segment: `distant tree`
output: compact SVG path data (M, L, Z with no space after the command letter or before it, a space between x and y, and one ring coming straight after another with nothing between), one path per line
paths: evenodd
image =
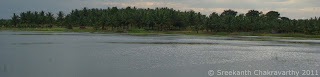
M189 10L191 11L188 11L188 22L189 26L194 26L196 24L195 17L195 12L193 10Z
M45 14L45 12L43 11L40 12L39 20L37 20L41 23L39 24L46 24L46 19L47 21Z
M57 20L57 24L58 26L62 26L63 24L64 17L64 13L62 11L58 11L60 12L56 15L58 15Z
M229 9L230 10L224 10L224 12L220 15L226 16L224 15L236 16L238 12L237 12L233 10Z
M259 11L255 10L249 10L247 14L246 12L246 16L251 17L259 17L260 13Z
M219 17L218 13L214 12L211 14L210 13L207 23L208 21L208 25L207 29L208 27L211 31L212 32L214 31L212 30L217 31L220 29L220 24Z
M52 27L52 23L53 25L55 21L54 17L54 14L53 14L49 12L46 14L46 21L49 26L46 27Z
M291 20L287 17L280 17L282 21L283 20Z
M280 13L276 11L269 11L266 15L267 17L272 19L276 19L280 17Z
M65 21L63 21L64 26L65 24L66 29L73 29L73 26L71 26L75 23L71 23L76 21L73 21L72 17L69 15L68 14L65 18Z
M260 31L261 26L263 25L261 24L260 23L260 19L259 18L260 12L256 10L249 10L247 14L246 12L246 15L249 19L250 21L251 22L246 24L251 26L251 30L254 31Z
M18 26L17 25L19 21L19 16L18 16L14 13L12 18L12 22L14 26Z
M0 21L0 27L5 26L6 26L6 20L2 19Z
M198 34L200 29L201 30L203 26L204 22L204 18L205 18L199 11L196 15L196 19L195 17L196 22L194 26L194 31L195 29Z

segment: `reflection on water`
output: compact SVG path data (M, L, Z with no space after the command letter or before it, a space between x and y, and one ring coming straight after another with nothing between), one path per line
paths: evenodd
M269 36L201 36L161 34L138 34L124 33L120 34L114 33L97 33L57 32L24 31L0 31L0 77L208 77L208 70L294 70L320 70L320 46L317 39L273 37ZM260 77L292 77L290 76L257 76ZM258 77L256 76L239 76L242 77ZM319 77L317 76L309 76L312 77ZM310 43L317 43L315 44L308 44Z
M27 45L40 44L56 44L52 42L34 42L32 43L13 43L13 45Z
M289 46L287 45L276 44L274 45L257 45L243 44L234 44L220 43L210 43L196 42L100 42L103 43L107 43L122 44L172 44L170 45L179 44L194 45L217 45L218 44L223 45L227 45L242 46Z
M320 40L277 40L280 42L290 43L303 44L320 44Z
M82 35L80 34L12 34L15 35Z
M0 72L7 72L8 70L8 66L5 64L0 64Z
M219 44L217 43L204 43L190 42L105 42L108 43L113 43L126 44L188 44L190 45L195 44L199 44L197 45L202 44Z

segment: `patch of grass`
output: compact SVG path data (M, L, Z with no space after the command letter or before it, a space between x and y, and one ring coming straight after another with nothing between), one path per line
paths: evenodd
M214 32L216 33L212 33L212 35L230 35L230 33L224 32Z
M264 33L246 32L234 32L230 33L226 32L213 32L199 31L199 33L198 33L195 31L150 31L143 29L136 28L132 28L128 30L125 32L132 33L154 33L171 34L177 34L192 35L209 36L216 35L221 36L225 36L229 35L234 36L269 36L286 37L296 37L313 38L320 38L320 35L310 35L299 33L277 33L279 34ZM10 28L0 27L0 30L5 30L22 31L59 31L76 32L98 32L102 33L109 32L113 32L115 31L107 30L96 30L92 27L88 27L85 29L81 29L78 27L73 27L73 29L68 29L59 27L47 28Z
M8 30L21 31L64 31L67 29L63 28L59 28L57 27L55 28L0 28L0 30Z
M148 33L150 32L144 29L132 28L133 29L129 29L128 32L131 33Z
M264 36L265 34L266 33L261 33L247 32L233 32L235 33L230 33L231 35L235 35L248 36Z
M179 34L177 32L169 31L167 32L163 32L166 34Z
M286 37L305 37L307 35L303 34L275 34L275 36Z
M65 31L67 29L65 28L53 28L50 30L55 31Z
M310 35L298 33L284 33L280 34L268 34L271 36L286 37L299 37L312 38L320 38L320 35Z

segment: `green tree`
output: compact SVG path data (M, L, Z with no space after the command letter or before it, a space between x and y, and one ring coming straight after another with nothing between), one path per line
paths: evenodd
M64 18L65 14L61 11L59 11L58 15L57 13L58 16L56 20L57 20L57 25L61 27L62 25L63 27Z
M220 15L225 16L229 15L232 16L236 16L238 12L235 11L231 9L227 10L223 10L225 11Z
M259 17L260 13L259 11L255 10L249 10L247 14L246 12L246 16L251 17Z
M19 16L14 13L12 19L12 23L14 26L18 26L17 25L19 21Z
M266 15L268 18L273 19L278 19L280 17L280 13L276 11L269 11Z

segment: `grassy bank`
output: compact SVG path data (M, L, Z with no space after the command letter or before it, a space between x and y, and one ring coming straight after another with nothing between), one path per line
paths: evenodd
M129 33L153 33L170 34L177 34L194 35L209 36L213 35L224 36L269 36L286 37L296 37L313 38L320 38L320 35L310 35L298 33L276 33L278 34L265 33L247 32L235 32L231 33L225 32L214 32L214 33L203 31L199 31L199 33L198 33L195 31L149 31L144 29L140 29L134 28L136 29L130 29L124 32ZM72 28L74 29L69 29L57 27L51 28L5 28L1 27L0 30L5 30L22 31L58 31L75 32L109 32L113 32L115 33L120 31L101 30L95 30L94 28L90 27L85 29L81 29L77 27Z
M74 27L73 29L69 29L57 27L53 27L55 28L0 28L0 30L5 30L20 31L59 31L74 32L109 32L111 31L97 30L96 30L92 28L81 29L78 27Z
M194 35L199 35L208 36L212 35L227 36L269 36L286 37L296 37L313 38L320 38L320 35L310 35L298 33L278 33L274 34L270 33L265 33L249 32L234 32L230 33L226 32L213 32L199 31L199 33L196 33L196 31L146 31L142 29L135 29L127 32L132 33L155 33L172 34L177 34Z
M67 29L63 28L0 28L0 30L7 30L20 31L64 31Z

